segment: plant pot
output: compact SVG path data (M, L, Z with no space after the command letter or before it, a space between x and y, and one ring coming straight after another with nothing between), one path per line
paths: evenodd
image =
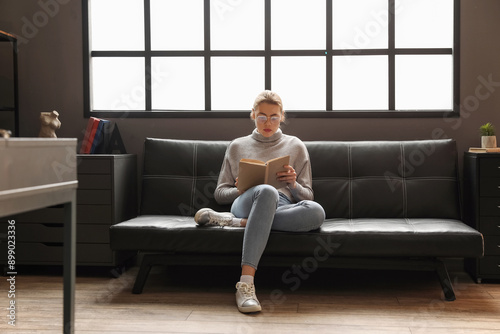
M481 139L481 147L484 148L490 148L497 147L496 136L482 136Z

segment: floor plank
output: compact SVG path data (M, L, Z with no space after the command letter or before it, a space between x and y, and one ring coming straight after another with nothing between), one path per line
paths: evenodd
M464 333L492 334L500 332L500 285L492 283L476 284L465 272L450 273L457 297L455 302L446 302L434 272L420 272L319 269L312 273L297 286L282 279L285 269L260 269L256 278L257 294L263 306L262 313L246 315L237 311L234 298L234 288L239 272L233 268L154 267L142 294L136 295L131 293L138 267L133 267L118 278L114 278L102 269L79 269L76 281L75 332L87 334L98 333L110 334L121 333L250 333L292 334L297 333L332 333L333 329L341 333L382 333L425 334ZM7 324L7 311L5 307L9 302L6 279L0 285L1 322L0 333L60 333L62 326L62 270L58 268L27 268L16 277L16 328Z

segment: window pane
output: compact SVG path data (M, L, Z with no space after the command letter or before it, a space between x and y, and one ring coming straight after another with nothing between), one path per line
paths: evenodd
M240 1L228 1L227 3L219 0L211 0L211 50L264 50L264 0Z
M395 30L395 44L397 48L451 48L453 45L453 0L401 0L396 2L397 8L396 7Z
M343 57L333 57L333 110L367 110L388 109L388 60L387 56L343 56Z
M388 26L389 12L387 0L335 0L332 5L333 13L333 49L357 49L388 48Z
M144 13L143 0L91 0L89 3L90 12L91 50L144 50Z
M264 90L265 85L264 74L265 67L263 57L213 57L211 60L211 69L212 79L211 83L212 95L212 110L251 110L255 96L259 93Z
M145 66L143 58L136 58L120 57L118 58L111 57L107 58L93 58L92 69L93 110L145 110Z
M156 58L152 58L152 109L159 110L204 110L205 106L204 99L204 61L203 57L164 57Z
M84 8L88 3L89 41L91 55L88 65L90 84L88 88L92 110L145 110L147 100L153 110L204 110L209 103L211 110L249 111L256 95L264 89L266 80L271 80L270 87L282 96L287 110L314 111L325 111L327 101L332 101L332 110L388 110L394 97L396 110L453 110L454 87L453 50L455 0L208 0L84 0ZM391 3L395 5L395 50L389 50L389 20ZM266 4L270 5L270 40L265 40L266 16ZM388 56L396 53L395 71L391 71L394 77L389 77ZM147 89L145 64L149 64L151 58L151 90ZM332 37L333 54L325 55L327 35ZM203 56L206 33L210 34L210 50ZM327 57L332 57L332 69L326 73ZM153 53L143 52L149 44L146 38L151 39ZM210 26L205 32L205 17L210 13ZM151 22L150 30L144 26L146 18ZM332 12L327 15L326 7L332 5ZM267 54L263 52L266 46L271 48ZM144 14L145 4L151 10ZM395 91L388 92L393 83ZM434 48L445 49L427 52ZM100 51L122 51L117 53ZM331 16L332 22L325 22ZM330 23L332 28L326 31Z
M272 36L271 41L273 50L294 49L322 49L326 48L326 1L322 0L273 0L271 3L271 30Z
M421 56L401 55L396 57L396 109L402 110L407 109L426 110L430 109L445 110L449 110L453 109L453 60L451 55L425 55Z
M152 50L203 50L204 46L204 11L203 0L151 0L151 46Z
M326 110L326 62L324 57L272 57L272 90L277 92L283 100L285 110Z

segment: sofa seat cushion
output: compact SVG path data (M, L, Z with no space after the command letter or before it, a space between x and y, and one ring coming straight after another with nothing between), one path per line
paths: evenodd
M481 257L483 250L483 239L479 232L458 220L451 219L415 218L388 219L378 218L366 218L350 219L338 218L326 220L320 229L309 232L286 232L272 231L264 255L315 256L328 253L333 256L394 257ZM145 215L111 226L110 233L111 248L115 250L138 250L148 252L162 252L186 254L212 254L241 255L244 227L197 227L191 216Z

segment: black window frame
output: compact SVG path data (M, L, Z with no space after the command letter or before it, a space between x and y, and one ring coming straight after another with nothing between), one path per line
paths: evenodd
M271 0L265 0L265 49L254 51L220 51L210 50L210 0L204 0L204 50L194 51L151 51L150 8L150 0L144 0L144 17L145 51L90 51L89 40L90 36L89 25L89 0L82 0L83 22L83 31L84 117L133 118L248 118L248 110L211 110L211 57L255 57L265 57L265 89L271 89L271 59L275 56L321 56L326 58L326 110L287 110L288 117L307 118L452 118L460 116L460 0L454 0L453 29L453 48L395 48L395 6L396 0L388 0L389 6L388 32L389 36L387 49L333 49L332 34L332 0L326 0L326 49L320 50L271 50ZM395 61L396 55L453 55L453 110L395 110ZM333 56L344 56L348 55L387 55L389 59L389 97L389 110L332 110ZM146 110L127 110L121 111L91 110L90 61L92 57L143 57L145 61ZM165 57L204 57L205 71L205 110L152 110L151 77L151 58L160 56Z

